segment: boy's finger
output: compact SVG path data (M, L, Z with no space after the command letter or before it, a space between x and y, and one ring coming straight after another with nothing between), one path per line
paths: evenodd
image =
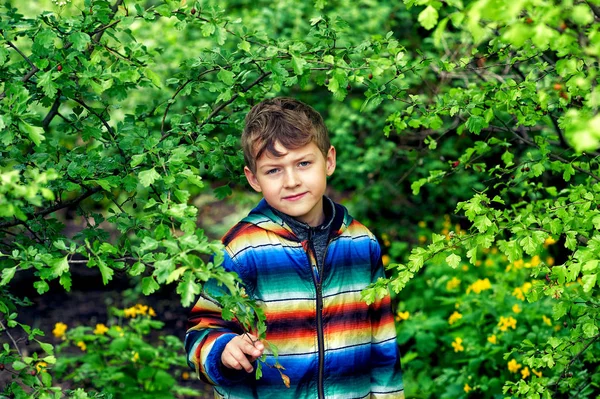
M246 354L253 357L260 357L262 354L262 350L256 347L253 343L249 342L245 340L240 344L240 349Z
M232 354L236 362L236 364L240 367L236 367L238 370L243 368L246 372L250 373L254 370L252 365L249 360L243 352L237 352L236 350L236 352Z
M247 333L242 336L244 340L244 342L248 342L249 343L261 353L257 355L256 355L252 353L248 353L252 355L258 357L263 354L262 353L264 349L264 344L255 336L251 334Z

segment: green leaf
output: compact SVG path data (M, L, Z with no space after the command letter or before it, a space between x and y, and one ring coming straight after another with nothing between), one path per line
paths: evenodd
M53 353L53 349L54 349L53 345L36 340L44 352L48 354L48 355L52 355Z
M294 71L297 75L301 75L303 73L303 69L307 62L301 57L294 55L292 55L292 66Z
M71 43L73 43L73 48L79 51L82 51L86 49L91 40L90 36L87 33L78 31L71 34L68 38Z
M43 294L49 290L49 286L47 282L43 280L41 280L33 283L34 289L35 287L39 295Z
M15 371L19 371L22 370L28 366L23 362L18 360L12 363L12 367Z
M163 260L157 261L154 264L155 270L153 274L156 278L157 282L160 284L164 284L167 280L169 276L175 269L175 265L172 259L167 259Z
M582 285L583 291L587 293L591 291L594 287L596 284L597 278L597 274L587 274L589 275L584 275L582 278Z
M103 284L106 285L111 280L114 273L114 270L107 265L106 264L102 259L98 259L98 263L97 266L100 271L102 276Z
M504 162L506 167L509 167L513 165L514 154L513 153L509 151L505 151L502 156L501 158L503 162Z
M64 288L67 292L69 292L71 288L72 284L72 280L70 274L71 273L66 272L68 273L63 273L59 280L59 282Z
M488 124L483 117L475 115L471 115L468 119L465 124L468 130L473 133L478 135L481 131L484 128L488 126Z
M30 125L22 120L19 123L19 128L22 132L26 133L31 140L36 146L40 145L41 141L45 140L43 128L35 126Z
M446 261L448 264L450 266L455 269L459 264L461 260L461 258L460 256L453 253L446 257Z
M234 84L234 76L235 76L233 72L225 69L221 69L218 73L217 76L219 80L220 80L227 85L230 86Z
M477 229L478 229L480 233L482 233L486 231L488 227L491 227L493 223L490 220L486 215L480 215L476 217L475 216L474 225Z
M145 76L149 78L150 80L156 87L161 88L163 87L161 77L151 69L147 67L144 71Z
M438 12L433 6L429 5L424 10L419 13L418 17L418 21L425 29L430 30L434 28L438 21Z
M146 157L146 153L142 153L144 154L138 154L134 155L131 157L131 161L130 163L131 167L135 167L144 162Z
M44 93L48 97L53 98L56 94L58 89L58 85L52 80L52 71L46 71L46 72L38 74L39 78L37 85L41 87Z
M590 6L583 4L579 4L574 6L572 10L571 17L576 24L581 25L588 25L594 21L594 17Z
M151 169L143 171L141 171L138 175L140 182L144 187L148 187L161 177L155 169L156 168L151 168Z
M65 256L61 258L55 258L53 259L48 263L51 269L52 273L52 275L56 277L60 277L63 273L69 270L68 256Z
M152 276L148 276L143 278L142 279L142 291L145 295L149 295L153 293L161 287L159 285Z
M192 272L188 270L185 273L182 280L177 286L176 292L181 295L181 302L184 307L190 306L198 295L199 295L201 286L194 281Z
M13 266L15 267L7 268L2 270L2 279L0 282L0 286L3 286L7 284L11 281L15 274L17 266Z
M250 53L251 49L250 43L248 41L244 40L238 44L238 48L246 52Z
M586 338L591 338L595 337L598 333L599 330L597 325L594 324L596 323L591 322L583 323L582 330Z

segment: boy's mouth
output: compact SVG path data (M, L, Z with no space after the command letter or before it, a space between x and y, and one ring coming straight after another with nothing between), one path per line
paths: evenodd
M301 193L289 196L283 197L284 200L291 201L295 201L300 199L307 193L305 192L303 193Z

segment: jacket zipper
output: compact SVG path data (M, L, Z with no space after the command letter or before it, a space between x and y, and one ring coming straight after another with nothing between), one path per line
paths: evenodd
M308 240L309 248L313 253L317 265L311 266L313 269L313 277L315 285L317 297L316 299L317 315L317 327L318 349L318 396L319 399L325 399L324 390L323 372L324 368L324 343L322 315L323 302L322 293L322 267L319 271L317 256L312 239L313 233L313 229L309 227ZM308 255L309 265L311 262L309 253ZM314 269L314 268L316 268L316 273Z

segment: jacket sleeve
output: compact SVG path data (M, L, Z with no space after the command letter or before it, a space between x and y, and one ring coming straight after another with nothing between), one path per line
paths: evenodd
M234 320L228 321L222 319L221 312L221 307L215 299L227 293L225 288L217 285L213 278L204 285L203 292L189 314L188 327L185 338L185 347L188 365L195 370L200 379L209 384L223 386L232 385L250 376L245 371L228 369L221 363L221 355L228 342L236 336L244 332L240 325ZM237 265L232 259L229 253L225 249L223 265L226 271L235 271L243 278Z
M378 298L371 304L369 309L372 329L371 338L371 398L376 399L385 398L404 399L404 391L400 359L400 354L396 338L396 332L391 304L391 298L389 292L382 298ZM376 281L381 277L385 277L381 257L381 248L374 237L371 246L372 282Z

